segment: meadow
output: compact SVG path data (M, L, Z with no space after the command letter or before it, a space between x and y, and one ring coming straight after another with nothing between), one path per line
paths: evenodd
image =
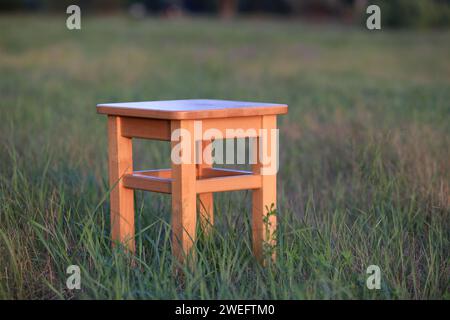
M0 258L0 299L450 299L450 31L368 31L360 28L330 24L309 25L294 21L268 20L239 20L226 22L209 19L149 19L136 21L122 16L82 18L82 31L67 31L64 16L1 15L0 20ZM96 114L96 103L187 98L211 98L288 103L290 114L280 117L280 169L278 177L278 262L263 269L251 255L250 192L222 193L215 197L216 224L210 237L201 236L196 245L198 259L193 269L185 268L183 278L174 277L170 243L170 197L162 195L136 192L137 251L135 258L110 247L107 165L106 117ZM135 167L139 169L168 167L170 150L167 143L135 140ZM81 269L81 290L66 289L66 267L77 264ZM378 265L381 270L381 290L369 290L366 286L368 265Z

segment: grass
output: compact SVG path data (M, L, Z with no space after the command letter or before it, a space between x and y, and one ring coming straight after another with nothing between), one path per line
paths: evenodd
M157 20L133 21L123 17L83 17L82 31L67 31L63 16L1 16L0 21L0 143L0 299L162 299L449 299L450 165L450 32L389 31L373 32L334 25L310 26L292 22L270 21L237 21L229 24L211 20ZM249 192L224 193L216 196L216 224L210 238L201 236L197 243L198 259L194 270L186 269L183 280L172 276L173 260L170 253L170 202L167 196L137 192L137 250L135 267L130 267L129 258L121 249L110 250L107 175L106 118L95 113L96 102L193 98L198 97L283 102L290 105L289 115L280 118L281 137L278 205L278 263L262 269L252 258L249 217ZM168 167L169 147L162 142L135 142L135 165L138 169ZM66 289L66 267L75 264L81 267L81 290ZM366 289L367 267L374 264L381 268L381 290Z

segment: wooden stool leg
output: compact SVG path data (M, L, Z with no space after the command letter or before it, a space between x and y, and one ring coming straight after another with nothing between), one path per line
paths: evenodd
M274 261L276 257L275 252L276 238L275 240L276 222L276 216L274 211L276 208L276 172L273 174L268 174L262 175L262 188L253 191L252 196L252 228L253 250L256 257L260 262L264 262L265 255L269 254ZM273 141L270 130L276 128L276 115L262 116L262 128L268 130L266 137L268 140L264 146L268 150L262 150L262 155L270 155L272 159L272 166L274 165L273 161L277 161L276 154L278 148L276 144L277 140ZM263 167L262 160L260 157L259 147L260 147L259 141L261 137L253 139L253 151L257 153L257 163L253 165L253 173L260 174ZM271 252L265 252L267 248Z
M214 206L213 193L203 193L198 195L199 203L199 213L201 224L202 229L207 235L211 228L214 223ZM212 167L211 155L210 153L207 155L208 159L202 159L202 163L197 165L198 178L204 176L204 170ZM201 141L202 147L200 148L201 152L201 156L203 157L205 150L213 141Z
M110 201L111 229L113 243L118 242L122 243L133 253L135 249L134 230L134 190L123 187L122 175L133 172L132 149L132 139L121 136L121 118L117 116L108 116L109 164Z
M181 262L185 261L196 238L196 174L195 155L194 124L192 120L175 120L171 122L172 135L176 129L181 129L182 133L181 138L175 142L172 136L172 206L172 247L173 255ZM179 149L181 149L181 163L174 163L174 152L180 154ZM189 133L185 136L183 133Z

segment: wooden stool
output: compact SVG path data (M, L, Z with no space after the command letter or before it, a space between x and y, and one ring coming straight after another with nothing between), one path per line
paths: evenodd
M261 262L265 243L275 245L276 216L267 212L276 208L276 171L272 170L278 155L278 136L271 135L276 129L276 114L287 114L287 105L266 103L217 100L173 100L169 101L136 102L101 104L97 105L97 113L108 114L109 170L112 241L122 243L134 252L134 189L172 194L172 249L174 256L183 263L196 237L197 211L197 194L200 201L199 211L201 225L205 228L213 224L213 193L217 192L249 189L253 189L252 222L253 253ZM251 137L254 152L258 151L252 171L233 170L213 168L210 161L196 163L196 154L201 150L205 158L211 157L211 141L218 139L231 139ZM133 171L132 150L132 138L139 138L172 141L172 169ZM263 158L276 156L269 165ZM174 161L177 150L182 161ZM196 142L200 142L201 147L196 148Z

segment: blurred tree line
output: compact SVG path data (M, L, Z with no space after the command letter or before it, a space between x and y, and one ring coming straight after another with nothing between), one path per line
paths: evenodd
M369 4L378 4L381 9L383 26L400 27L443 27L450 26L450 0L0 0L0 11L43 11L58 12L65 9L69 4L78 4L85 13L110 13L137 7L144 14L166 14L172 12L192 14L214 14L224 17L232 17L236 15L255 14L273 14L323 20L330 19L356 23L364 21L366 16L365 9Z

